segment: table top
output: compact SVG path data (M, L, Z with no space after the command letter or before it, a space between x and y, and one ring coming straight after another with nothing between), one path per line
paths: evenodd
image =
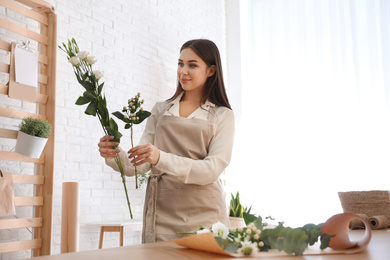
M215 254L181 247L176 245L174 241L161 242L138 245L120 247L64 254L32 258L38 260L73 260L92 259L96 260L113 259L166 259L164 260L189 259L197 260L204 259L232 259L232 257ZM268 260L282 259L295 260L333 260L337 259L370 260L386 260L390 259L390 231L384 230L376 230L372 232L372 238L366 249L359 253L354 254L334 255L297 256L297 257L288 256L276 257L262 257L258 254L257 258ZM363 235L364 231L360 230L354 230L350 232L350 240L359 240ZM244 257L238 259L248 259Z
M141 225L142 227L142 220L138 219L132 219L134 220L122 221L109 221L103 222L105 221L99 222L83 223L83 225L90 226L122 226L137 225Z

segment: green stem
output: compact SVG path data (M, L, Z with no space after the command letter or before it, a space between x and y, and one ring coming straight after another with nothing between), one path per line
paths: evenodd
M138 189L138 179L137 168L135 165L135 175L136 189ZM130 128L131 130L131 144L132 148L134 147L133 138L133 126L132 123Z
M115 157L115 161L117 164L120 170L122 180L122 184L123 183L126 196L128 206L131 219L133 219L132 211L131 208L130 201L128 197L128 192L127 190L125 176L123 168L119 154Z
M126 185L126 181L123 167L121 161L121 160L119 153L114 159L116 163L117 164L121 174L122 181L124 188L127 201L129 211L131 219L133 219L133 215L132 213L130 201L128 195L128 193ZM105 134L107 135L108 133L106 129L103 125L101 125ZM97 115L101 123L101 116L98 112Z

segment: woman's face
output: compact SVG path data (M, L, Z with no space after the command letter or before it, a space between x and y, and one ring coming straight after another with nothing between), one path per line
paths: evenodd
M203 93L203 89L207 78L213 75L215 71L215 66L208 67L206 63L190 48L186 48L181 51L180 56L178 60L178 67L177 71L178 79L183 89L187 92L196 92Z

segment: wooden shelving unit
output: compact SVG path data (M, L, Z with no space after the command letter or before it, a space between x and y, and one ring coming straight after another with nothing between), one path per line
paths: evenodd
M0 151L0 160L32 163L36 165L34 175L24 175L12 173L14 185L29 184L34 185L34 195L27 197L15 196L15 207L33 207L33 215L29 218L12 218L0 219L0 230L29 228L33 230L33 235L31 240L0 242L0 253L14 252L20 250L33 249L33 256L50 255L51 247L52 205L53 185L55 118L55 96L56 74L56 54L57 44L56 40L57 20L53 7L45 1L39 0L0 0L0 6L18 15L23 22L31 21L38 24L38 33L27 26L22 26L14 20L0 17L0 28L5 29L7 37L0 37L0 49L9 53L10 59L9 63L0 63L0 72L9 74L9 80L6 85L0 84L0 95L8 95L10 99L15 99L36 104L36 113L30 113L12 108L7 108L4 104L0 105L0 118L22 119L27 116L45 119L52 125L53 131L40 158L32 158L8 151ZM20 39L34 43L38 46L39 54L38 60L39 64L38 88L23 85L15 82L13 59L13 50ZM0 128L0 138L16 139L18 134L16 130Z

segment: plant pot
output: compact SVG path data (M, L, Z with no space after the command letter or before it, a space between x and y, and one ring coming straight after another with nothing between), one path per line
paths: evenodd
M29 135L23 132L19 131L18 133L15 151L16 152L23 155L35 158L39 158L45 146L48 139Z
M230 228L233 229L239 228L246 227L245 221L244 218L234 217L229 217L230 224Z

